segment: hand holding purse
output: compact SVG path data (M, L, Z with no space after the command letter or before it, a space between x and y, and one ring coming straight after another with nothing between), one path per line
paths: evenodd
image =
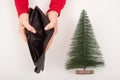
M50 21L49 20L45 15L39 8L39 7L36 6L34 9L30 8L29 13L29 21L30 25L34 27L36 31L36 32L35 34L31 32L26 29L26 34L28 45L32 59L35 66L35 70L33 70L37 73L39 73L42 69L42 71L44 70L45 54L45 49L49 41L53 34L54 30L55 29L45 30L44 29L47 24L49 24Z

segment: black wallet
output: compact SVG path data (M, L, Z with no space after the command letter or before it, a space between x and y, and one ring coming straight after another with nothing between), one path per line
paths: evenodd
M54 30L55 29L46 30L48 31L44 30L44 29L46 25L50 22L48 18L46 16L40 9L40 8L36 6L34 9L30 8L29 13L29 21L30 25L34 27L36 29L36 33L34 33L36 34L32 33L26 29L25 32L26 30L26 34L28 45L32 59L35 66L34 72L35 71L36 73L40 73L39 72L44 70L45 54L45 49L49 41L53 34Z

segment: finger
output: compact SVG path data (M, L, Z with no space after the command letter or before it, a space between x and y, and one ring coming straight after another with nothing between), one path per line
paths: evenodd
M49 51L47 50L49 49L51 44L52 44L53 40L53 38L51 38L47 45L46 49L45 50L45 51Z
M25 33L25 27L21 25L19 25L20 27L19 31L22 37L25 42L26 43L27 43L27 39Z
M45 50L46 51L49 49L51 44L52 44L54 37L56 34L58 30L57 23L54 28L54 32L50 40L49 41Z
M54 28L54 26L55 24L51 22L51 23L48 24L45 28L45 30L48 30Z
M53 37L54 36L57 34L58 30L58 23L56 23L54 29Z
M24 25L28 31L33 32L31 33L36 33L36 31L29 23L25 23Z

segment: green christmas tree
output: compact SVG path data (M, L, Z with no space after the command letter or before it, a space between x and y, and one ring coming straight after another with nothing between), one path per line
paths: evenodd
M69 54L68 52L69 57L67 62L66 64L66 68L67 70L71 69L75 69L80 68L84 70L98 67L102 67L104 64L104 60L103 62L101 51L98 49L100 48L95 38L95 36L91 25L89 19L85 10L83 10L81 14L80 18L78 22L77 27L75 31L74 35L72 39L72 43L71 46Z

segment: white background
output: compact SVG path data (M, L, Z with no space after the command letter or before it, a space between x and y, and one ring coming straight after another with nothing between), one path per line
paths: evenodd
M27 46L22 39L18 31L18 19L16 11L14 4L14 0L0 0L0 80L120 80L120 75L119 77L120 71L120 21L120 8L119 10L120 4L120 0L67 0L65 7L62 11L61 15L59 18L59 30L50 49L49 50L46 54L45 70L39 74L34 73L34 66ZM105 62L105 67L95 70L95 74L91 75L75 75L74 70L66 71L64 67L67 58L67 54L66 54L69 50L70 45L72 36L75 29L82 9L85 9L87 12L91 21L92 27L93 25L95 35L98 42L101 47L101 49ZM42 9L42 10L46 12L48 8L48 6L49 0L36 0L36 2L35 1L31 0L30 2L32 3L31 6L33 6L33 1L35 5L36 4Z

